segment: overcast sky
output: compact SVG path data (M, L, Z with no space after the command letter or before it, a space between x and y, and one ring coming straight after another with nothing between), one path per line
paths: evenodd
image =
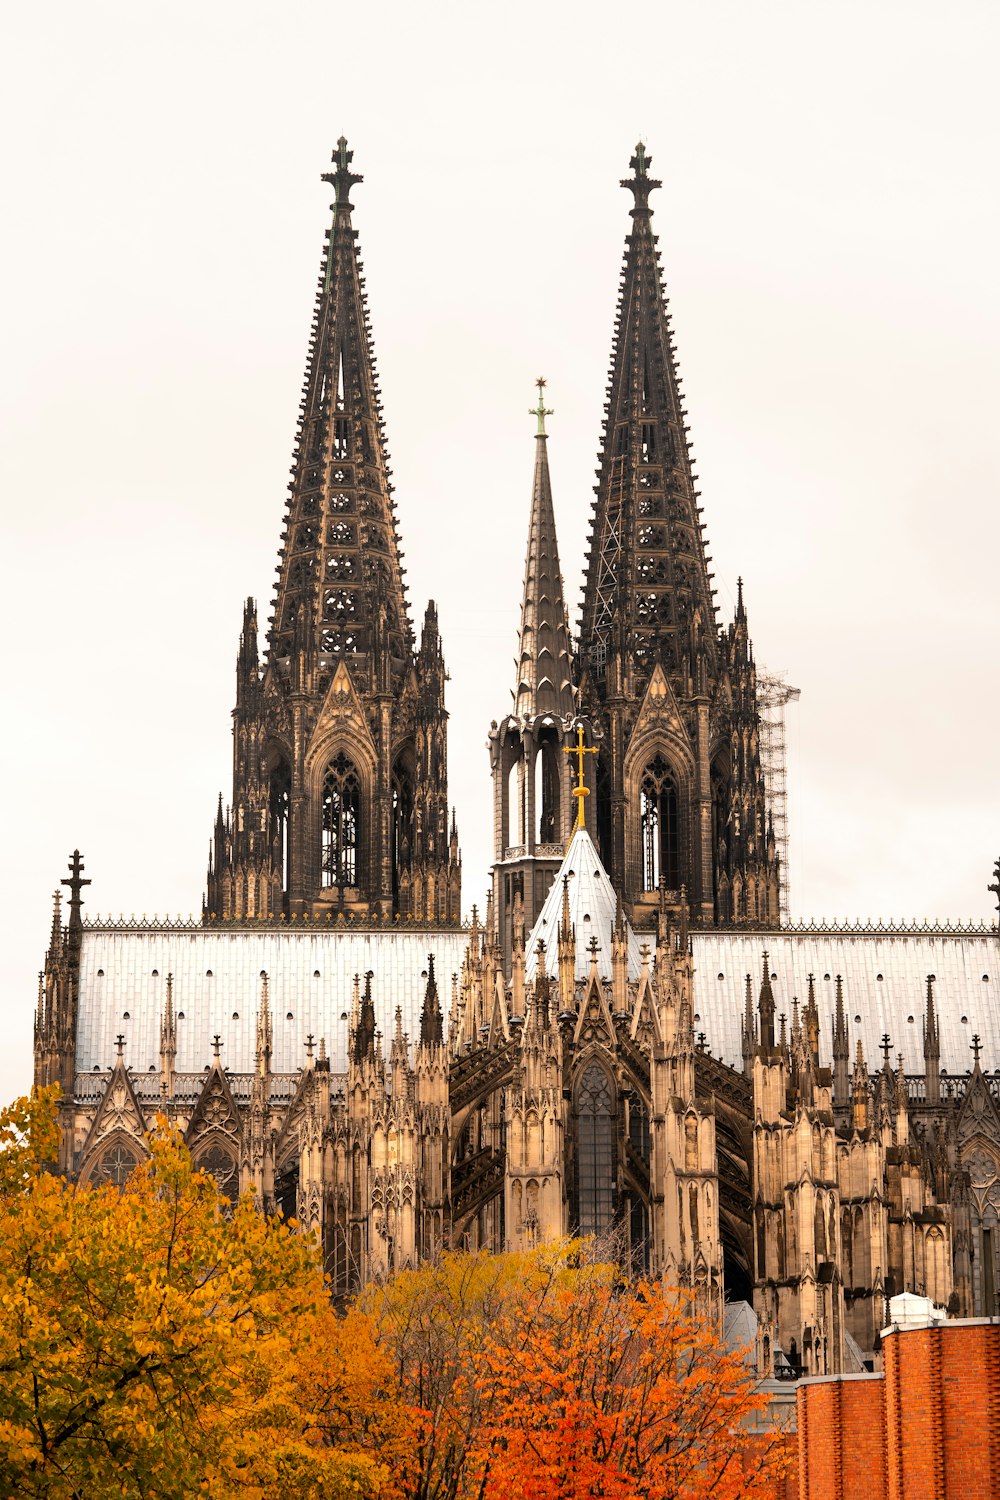
M533 379L548 377L550 457L564 571L575 617L629 196L617 186L641 132L665 187L653 197L723 618L742 572L757 659L802 689L790 733L793 914L988 918L987 880L1000 847L998 636L1000 330L997 88L1000 12L996 4L683 4L327 5L56 3L5 7L3 24L2 477L6 686L2 1099L30 1082L31 1015L54 887L75 844L87 856L89 911L197 911L216 794L230 789L230 718L242 597L253 592L267 614L329 190L318 179L342 130L366 179L355 199L414 614L437 599L450 680L450 777L465 858L464 905L483 898L491 855L487 726L509 707L533 459Z

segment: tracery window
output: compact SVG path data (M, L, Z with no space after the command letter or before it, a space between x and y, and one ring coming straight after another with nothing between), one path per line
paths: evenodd
M139 1153L129 1143L120 1140L113 1143L104 1153L89 1175L90 1182L95 1186L108 1183L112 1183L120 1189L139 1163Z
M288 874L290 794L291 785L290 774L287 763L281 759L270 774L270 803L271 825L275 842L274 855L283 891L287 890Z
M644 890L651 891L658 889L662 880L668 889L677 890L680 884L679 796L676 778L672 769L660 754L646 768L640 788L640 821Z
M355 765L341 751L329 765L324 777L322 797L322 886L353 886L357 885L361 800L360 782Z
M578 1222L580 1235L599 1235L610 1229L614 1208L615 1149L615 1110L611 1082L603 1067L594 1062L585 1069L577 1086L576 1096L578 1131Z
M239 1195L239 1178L237 1162L234 1156L221 1142L215 1141L199 1156L195 1164L197 1168L213 1177L221 1194L231 1202L235 1202Z
M405 768L398 766L392 777L392 864L393 898L398 910L399 894L400 873L410 865L412 850L412 834L413 802L411 778Z

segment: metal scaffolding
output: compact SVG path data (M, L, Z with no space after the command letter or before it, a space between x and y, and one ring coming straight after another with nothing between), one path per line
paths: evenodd
M780 912L782 921L788 921L790 910L790 886L786 732L785 707L800 698L800 689L790 686L781 674L761 671L757 675L757 704L760 717L760 756L768 807L772 817L775 841L780 860Z

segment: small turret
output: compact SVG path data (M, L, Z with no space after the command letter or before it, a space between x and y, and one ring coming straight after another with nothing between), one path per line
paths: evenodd
M775 1003L771 983L769 967L769 955L765 950L762 961L762 979L758 1005L760 1021L760 1047L765 1056L770 1054L774 1049L775 1045L774 1021L775 1017Z
M846 1107L849 1102L850 1088L850 1056L848 1028L844 1004L842 976L836 975L836 1005L833 1029L833 1040L832 1053L834 1065L833 1072L833 1091L834 1101L837 1105ZM809 975L810 992L814 993L814 975Z
M174 1089L173 1084L177 1046L176 1027L173 999L173 975L169 972L166 978L166 994L160 1022L160 1051L161 1089L165 1098L172 1098Z
M940 1100L940 1034L933 992L934 976L929 974L927 978L927 990L925 1012L923 1022L923 1052L925 1063L925 1087L926 1099L929 1104L937 1104Z

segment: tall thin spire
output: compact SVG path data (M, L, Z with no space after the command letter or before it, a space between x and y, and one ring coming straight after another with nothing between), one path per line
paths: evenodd
M351 189L364 179L351 168L353 153L342 136L333 155L334 169L322 178L334 187L333 218L321 264L273 615L267 636L271 661L278 661L314 651L322 668L343 659L356 671L360 660L372 657L377 647L402 670L413 644L405 589L364 281L352 219Z
M716 617L672 337L648 195L661 184L648 174L650 157L640 141L631 160L631 175L621 183L633 193L632 229L627 239L615 324L610 375L587 566L580 645L582 661L599 685L609 656L629 652L640 680L646 679L658 661L669 674L678 673L704 651L711 665L715 658Z
M566 718L574 712L571 649L560 568L548 460L544 418L554 413L544 405L544 378L536 382L539 393L538 405L530 411L537 418L538 428L535 439L535 458L520 635L517 684L514 697L514 714L520 718L549 714Z

